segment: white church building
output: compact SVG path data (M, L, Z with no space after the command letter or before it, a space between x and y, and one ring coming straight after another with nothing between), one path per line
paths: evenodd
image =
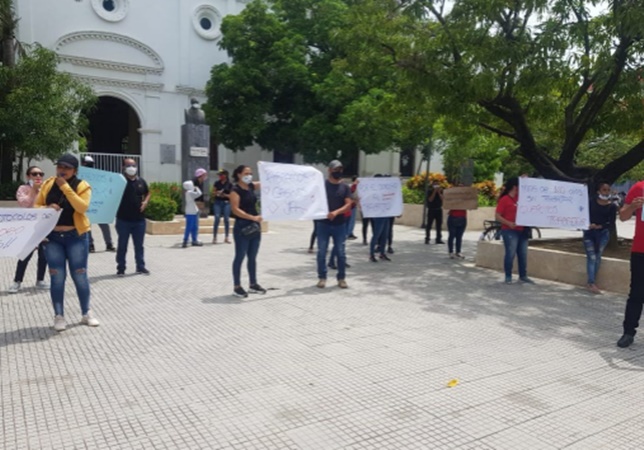
M91 85L100 100L90 118L87 151L93 155L99 167L111 170L118 168L124 155L131 155L140 161L142 175L150 181L181 181L181 126L184 122L184 109L189 108L191 96L205 102L205 88L212 66L228 61L227 54L218 47L222 17L240 13L245 6L247 0L16 0L16 14L20 19L18 40L28 43L37 43L56 52L61 59L60 68ZM378 172L395 174L417 170L420 155L406 155L401 159L399 152L387 152L377 155L361 155L353 165L360 176L371 175ZM233 152L212 141L211 146L210 170L231 169L240 164L255 165L258 160L282 162L284 157L258 148L250 148L242 152ZM430 163L432 172L441 170L440 158ZM302 157L296 156L290 162L302 163Z

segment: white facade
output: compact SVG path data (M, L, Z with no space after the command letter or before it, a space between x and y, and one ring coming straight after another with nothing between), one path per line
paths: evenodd
M216 46L220 35L219 27L223 16L240 13L248 1L236 0L70 0L66 1L36 0L16 0L16 12L19 18L19 41L30 43L38 43L57 52L61 58L60 68L89 83L98 95L117 98L128 104L137 114L140 122L142 174L151 181L180 181L181 133L180 128L184 121L184 109L188 107L190 96L205 102L205 88L212 66L227 61L227 55ZM378 172L397 174L399 165L399 155L393 151L374 156L360 155L360 175L370 175ZM220 167L232 168L241 163L253 166L259 159L273 161L272 152L261 151L257 148L235 153L220 146L218 153ZM176 163L161 163L161 149L162 144L175 146Z

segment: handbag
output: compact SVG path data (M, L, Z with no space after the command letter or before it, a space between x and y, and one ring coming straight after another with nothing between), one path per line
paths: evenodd
M240 230L241 234L245 237L251 239L249 238L254 238L260 235L261 231L261 228L258 222L252 222L247 225L242 227Z

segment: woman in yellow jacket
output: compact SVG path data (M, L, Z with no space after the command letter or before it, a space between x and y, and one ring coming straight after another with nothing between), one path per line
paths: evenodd
M64 302L65 282L67 274L67 264L76 289L80 303L82 315L81 324L98 327L99 323L90 310L90 287L87 272L89 246L88 235L90 223L85 213L89 207L91 195L90 185L76 177L79 161L75 156L66 153L56 163L57 176L49 179L43 184L35 203L35 207L49 207L62 212L54 229L48 236L44 246L50 270L50 292L55 313L54 328L58 332L66 330L64 314Z

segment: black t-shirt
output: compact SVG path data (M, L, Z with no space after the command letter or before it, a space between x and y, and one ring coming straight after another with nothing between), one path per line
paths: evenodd
M437 192L433 200L430 201L429 198L432 194L432 191L430 191L428 197L428 208L431 209L442 209L443 200L442 199L439 193Z
M589 215L590 223L593 224L601 225L603 229L610 229L612 223L616 221L616 213L617 215L616 207L612 202L607 205L600 205L595 198L590 203L590 210Z
M144 220L145 218L144 212L141 212L141 206L143 201L149 192L148 186L144 179L138 177L133 180L126 177L127 182L116 217L121 220L132 221L137 221Z
M224 182L220 182L219 180L215 182L214 186L214 190L217 191L222 191L222 189L225 194L230 194L233 188L233 187L232 183L228 180ZM222 202L226 203L230 200L226 197L222 197L216 196L215 199L216 202Z
M195 187L199 188L202 193L202 195L196 198L195 197L195 202L203 202L204 200L204 196L203 192L204 192L203 186L204 184L203 182L199 180L200 179L196 177L192 180Z
M46 198L46 205L57 204L62 208L61 214L57 223L57 226L74 226L73 215L75 211L71 203L67 199L65 195L57 184L54 182ZM76 191L80 180L74 176L68 180L68 183L73 190Z
M234 186L233 191L237 193L240 197L239 208L243 211L250 215L254 216L258 215L256 206L257 202L257 198L255 194L255 189L253 184L251 183L248 190L242 189L239 185Z
M325 182L325 186L328 206L329 212L337 210L345 205L345 199L350 198L351 196L351 191L349 186L342 182L337 184L332 183L327 179ZM339 214L332 222L328 219L319 220L330 224L336 225L345 223L346 219L343 214Z

